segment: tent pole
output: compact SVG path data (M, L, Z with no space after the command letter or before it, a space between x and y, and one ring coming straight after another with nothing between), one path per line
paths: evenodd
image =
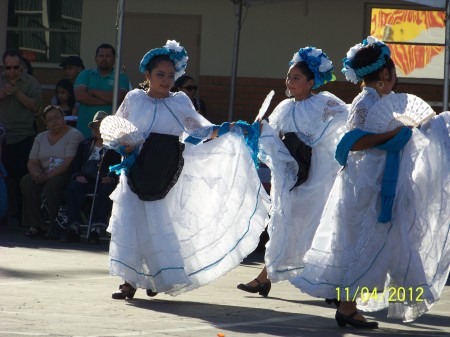
M234 38L232 63L231 80L230 97L229 106L228 121L232 123L233 117L234 104L235 96L236 79L237 73L237 69L239 49L239 45L241 25L242 8L243 0L235 0L235 10L236 22ZM236 14L236 4L238 8L238 12Z
M450 22L449 18L450 14L450 0L446 0L446 13L445 36L445 53L444 60L445 58L444 71L444 80L443 107L443 111L448 111L449 93L449 80L450 48Z
M118 102L119 80L120 75L121 55L122 44L123 22L124 16L125 0L118 0L117 16L116 27L117 31L116 40L116 48L115 67L114 80L113 95L112 110L112 114L116 114Z

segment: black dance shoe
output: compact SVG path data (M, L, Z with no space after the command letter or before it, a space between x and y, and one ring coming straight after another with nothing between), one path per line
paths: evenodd
M329 304L335 303L333 304L337 307L335 308L339 308L340 304L340 301L336 299L332 299L329 298L325 299L325 301L328 305Z
M355 328L366 329L377 329L378 327L378 322L372 321L362 320L358 320L353 317L359 313L356 311L349 315L345 315L341 313L337 310L336 313L335 318L337 322L339 327L345 327L347 324Z
M151 297L155 297L158 293L159 292L155 292L151 289L146 289L146 292L147 296Z
M270 291L271 287L271 281L270 281L263 283L259 281L259 280L255 278L254 280L258 283L256 286L252 286L245 284L240 284L236 287L239 289L250 293L260 293L258 294L264 297L267 297Z
M119 299L123 300L127 298L131 300L134 296L136 292L136 289L129 284L127 283L125 283L119 286L119 290L113 293L112 296L113 299Z

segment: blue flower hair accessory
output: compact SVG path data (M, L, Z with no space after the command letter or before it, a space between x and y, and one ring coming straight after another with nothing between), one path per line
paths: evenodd
M349 49L347 53L347 57L343 59L343 64L344 66L342 70L347 80L352 82L356 84L363 79L363 77L369 74L382 68L386 63L386 56L389 58L391 54L388 46L383 42L372 36L368 36L362 43L359 43ZM359 68L354 68L352 63L355 56L360 49L369 45L374 45L380 47L380 54L377 60L373 63L367 66Z
M332 62L325 53L323 53L321 49L318 49L314 47L307 47L305 48L301 48L298 52L294 54L293 59L289 63L290 67L291 66L296 63L301 62L305 62L314 75L314 85L311 89L316 89L321 86L328 82L333 81L337 78L335 76L332 72L333 70L333 66Z
M173 40L167 40L166 44L163 47L150 50L145 54L140 63L140 67L139 68L140 72L145 73L146 69L146 65L150 62L153 57L160 55L168 55L170 59L174 62L175 66L175 79L176 79L184 74L187 63L188 57L185 48L180 45L177 41Z

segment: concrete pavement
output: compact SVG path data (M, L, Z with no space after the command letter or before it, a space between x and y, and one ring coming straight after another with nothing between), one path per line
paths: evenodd
M81 336L85 337L102 336L120 337L137 336L168 337L211 337L220 336L231 337L254 336L326 336L450 336L450 282L446 287L440 301L432 307L431 311L410 324L404 324L397 320L388 319L385 311L365 315L379 321L380 329L372 331L359 330L351 328L338 328L334 318L335 309L321 300L303 294L287 282L273 284L268 298L263 298L258 295L248 294L236 289L237 283L249 281L258 274L263 265L262 253L255 252L238 267L218 280L202 288L174 297L162 294L150 299L143 290L138 290L134 299L129 301L111 300L111 293L116 290L121 279L109 276L107 265L108 251L107 243L92 245L83 243L65 244L54 241L36 240L25 238L23 228L0 227L0 336Z

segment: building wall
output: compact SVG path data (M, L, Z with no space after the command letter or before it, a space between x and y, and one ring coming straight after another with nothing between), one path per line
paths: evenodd
M367 35L365 12L366 4L406 4L402 0L378 0L374 1L360 0L293 0L289 1L283 0L243 8L243 13L239 51L238 76L243 77L278 78L285 75L287 63L298 48L310 45L323 49L336 64L339 71L341 62L348 49ZM126 0L125 12L137 13L202 15L200 75L211 76L230 76L232 60L235 29L235 9L232 0L155 0L151 1L133 0ZM107 25L115 21L116 13L116 6L111 6L111 0L85 0L83 23L87 34L83 34L83 51L85 46L92 50L98 41L97 34L89 34L97 25L97 13L101 11ZM115 37L113 29L103 32L111 42ZM140 38L145 45L145 26ZM344 80L343 76L337 71L337 80ZM157 35L165 32L156 32ZM414 7L410 2L409 7Z
M278 103L287 98L284 93L286 89L284 82L284 78L277 79L248 77L239 77L237 80L237 88L235 100L235 107L231 116L234 121L242 119L250 122L254 120L262 103L270 90L274 90L275 94L271 102L268 113L272 111ZM200 76L199 85L202 89L201 96L205 100L207 107L207 113L206 117L214 123L221 123L230 119L229 106L230 78L223 76ZM416 95L424 99L438 112L442 112L442 106L443 88L442 84L399 83L396 92L404 92ZM319 89L333 93L347 103L351 103L353 99L360 91L360 86L344 81L338 81L334 82L329 82Z
M349 47L362 40L367 34L366 28L365 5L370 1L352 0L339 1L331 0L313 0L283 1L243 8L239 51L235 103L231 114L229 109L230 93L230 81L236 20L234 4L229 0L156 0L152 1L126 0L125 12L140 13L202 15L202 23L200 49L199 94L207 104L208 118L217 123L230 119L250 119L257 114L260 105L270 90L274 89L276 93L270 109L285 97L284 77L288 69L288 62L299 48L310 45L323 49L334 62L337 81L329 84L322 89L331 91L349 103L359 90L358 86L345 82L340 70L341 61ZM88 34L97 28L97 12L102 11L104 25L111 25L116 16L116 7L110 5L111 0L90 0L84 2L82 50L82 57L88 61L93 57L91 52L98 43L98 34ZM398 90L407 89L432 102L439 102L442 98L442 84L436 81L427 83L408 81L400 86ZM104 40L114 41L115 37L114 30L105 29L98 32L104 36ZM401 1L377 0L378 4L406 4ZM145 44L145 32L141 38Z
M7 0L0 0L0 49L1 51L5 50L6 46L6 33L7 27L8 9L8 5Z
M345 11L342 10L342 2L331 0L292 0L252 6L243 8L243 23L241 29L238 68L238 76L246 77L279 78L285 74L287 64L295 51L304 46L311 45L321 48L336 62L340 62L349 47L364 38L364 0L346 0ZM151 1L127 0L125 6L125 12L137 13L202 15L201 48L201 64L200 75L209 76L230 76L232 60L235 29L235 10L233 2L229 0L155 0ZM100 41L115 43L116 32L113 28L115 24L117 6L116 1L106 0L85 0L83 4L82 56L88 66L94 64L93 52ZM145 45L145 27L142 36L139 37ZM103 16L99 27L98 17L99 13ZM341 75L337 74L339 80L344 80ZM158 46L148 46L149 49Z
M252 6L243 10L238 63L235 104L231 118L235 120L240 118L250 120L257 114L260 105L270 90L274 89L276 93L270 109L285 97L284 78L288 69L288 62L299 48L310 45L323 49L334 62L337 81L326 85L323 89L331 91L349 103L359 90L358 86L345 82L340 70L342 59L349 48L360 41L368 34L365 13L366 3L414 5L400 0L378 0L372 1L350 0L339 1L331 0L292 0ZM200 60L190 60L200 64L198 78L200 96L205 100L210 120L217 123L229 119L230 83L236 18L234 4L231 0L125 0L125 13L135 13L200 15L202 19L200 37ZM117 0L84 0L82 24L81 55L87 68L94 66L95 48L101 43L106 42L114 45L116 41ZM442 100L442 81L402 80L398 91L408 90L431 102L438 102ZM36 73L39 80L46 85L46 97L51 97L53 89L50 84L63 72L55 65L38 68ZM164 34L164 32L147 31L143 26L142 35L136 36L144 45L149 34ZM3 10L6 0L0 0L0 18L5 15ZM5 34L0 32L0 46L4 39ZM160 46L149 45L148 49ZM177 35L169 38L177 40Z

